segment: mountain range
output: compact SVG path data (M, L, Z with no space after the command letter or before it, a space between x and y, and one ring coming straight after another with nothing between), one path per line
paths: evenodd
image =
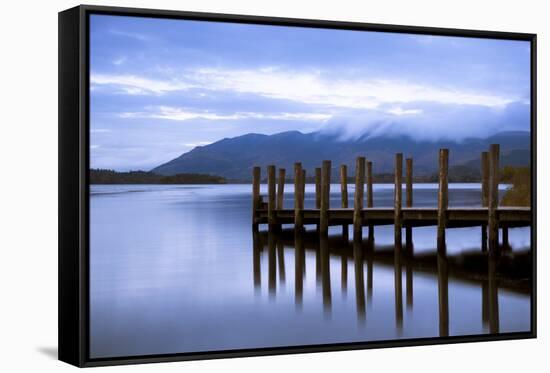
M331 160L334 170L342 164L347 164L350 176L354 176L355 158L361 155L373 162L373 174L393 173L395 153L401 152L405 158L413 157L415 175L429 175L436 171L438 166L438 152L440 148L448 148L450 153L449 158L450 167L459 166L479 170L481 152L488 150L490 144L495 143L500 144L501 165L524 166L530 163L530 133L526 131L501 132L486 138L471 138L460 141L418 141L406 136L363 137L345 141L336 136L318 132L306 133L295 131L290 131L269 135L252 133L232 138L226 138L208 145L196 147L172 160L152 169L151 172L162 175L173 175L183 173L194 173L218 175L231 180L250 180L253 166L265 167L270 164L286 168L290 178L295 162L299 161L311 176L315 167L319 167L323 159ZM333 176L337 177L337 173L333 170Z

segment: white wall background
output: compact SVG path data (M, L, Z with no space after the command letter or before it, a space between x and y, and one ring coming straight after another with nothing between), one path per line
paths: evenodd
M31 371L67 371L73 368L55 359L57 347L57 12L75 6L78 1L6 1L2 3L0 27L0 174L2 178L0 184L0 370L6 372ZM538 261L539 265L538 286L539 339L535 340L497 342L312 354L118 367L117 371L174 371L182 368L192 372L240 371L244 372L319 371L340 371L348 369L376 372L403 370L431 372L497 371L508 372L542 371L550 367L548 334L550 317L547 300L549 275L544 266L548 262L549 236L544 227L548 217L548 196L544 193L549 180L550 149L545 145L549 136L550 94L548 86L550 61L550 23L544 1L472 0L439 1L435 0L322 1L276 0L195 0L119 1L88 1L93 4L307 18L413 25L538 33L538 208Z

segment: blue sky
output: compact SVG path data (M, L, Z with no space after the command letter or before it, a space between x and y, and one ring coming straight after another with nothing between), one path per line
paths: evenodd
M223 23L97 15L92 15L90 27L91 137L91 167L124 170L150 169L198 146L251 132L270 134L289 130L333 132L343 139L365 136L408 135L418 140L463 139L469 137L485 137L497 132L511 130L530 130L530 47L528 42L466 38Z

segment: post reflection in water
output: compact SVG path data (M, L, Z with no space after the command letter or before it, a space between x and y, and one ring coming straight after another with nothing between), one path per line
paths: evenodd
M362 234L354 234L353 245L353 257L354 263L356 298L357 316L359 323L364 323L366 319L365 299L364 282L363 256L362 239ZM361 231L358 233L362 233Z
M401 261L402 251L401 243L397 243L394 252L394 278L395 300L395 319L398 335L401 335L403 330L403 313L402 290L402 265Z
M367 300L369 305L372 305L373 285L373 275L374 253L374 247L375 243L374 236L374 226L368 226L368 234L367 257Z
M284 247L283 243L280 239L277 243L277 259L279 271L279 284L284 285L286 281L285 263L284 258Z
M261 287L261 266L260 257L261 247L260 238L260 234L256 226L253 230L253 267L254 287L256 292L259 292Z
M320 234L320 250L318 251L320 256L320 263L322 283L323 302L323 306L324 312L326 316L330 316L331 312L332 300L331 290L330 275L330 271L328 234Z
M305 274L305 251L303 243L303 236L301 230L295 230L294 234L295 256L295 304L297 309L301 309L303 302L303 281Z
M497 265L497 253L489 251L488 268L488 283L489 313L489 332L493 334L500 332L499 317L498 287L497 279L496 275Z
M276 291L276 233L271 229L268 234L268 284L269 294L271 298L275 297Z
M439 318L439 336L449 336L449 313L448 290L448 265L446 251L444 247L442 248L438 248L437 259L438 284Z
M347 295L348 270L348 263L347 256L343 255L341 257L341 287L342 295L345 299Z
M413 252L414 250L412 240L412 228L410 233L409 231L407 235L406 248L406 254L405 252L406 258L406 304L408 310L412 310L413 304L413 271L412 267L413 259Z
M274 299L277 292L277 272L279 276L279 283L284 284L286 280L285 265L285 248L294 249L294 302L297 310L302 310L304 299L304 284L306 273L306 250L313 251L316 269L315 278L315 288L321 291L323 315L327 318L332 318L333 296L330 262L331 256L340 262L341 273L340 277L342 294L345 301L348 288L348 263L352 260L354 271L355 303L358 325L366 325L367 316L366 305L372 305L374 263L393 267L394 279L394 295L395 329L398 337L404 336L403 295L403 264L405 268L406 298L407 311L413 311L413 279L415 270L430 273L437 279L439 336L444 337L450 335L449 295L449 277L463 278L470 283L477 282L481 291L481 316L483 332L500 333L498 281L504 275L499 272L499 261L502 256L497 253L480 251L476 257L480 264L472 267L465 266L462 258L448 255L444 241L440 240L436 252L415 256L411 239L406 241L405 251L398 245L375 248L374 230L369 227L367 240L363 240L363 231L355 233L351 242L343 237L302 230L270 230L264 233L253 228L253 281L255 292L259 293L262 286L261 274L262 260L262 251L267 257L267 287L269 299ZM516 270L513 263L508 262L507 266L512 273ZM367 277L365 290L365 272Z

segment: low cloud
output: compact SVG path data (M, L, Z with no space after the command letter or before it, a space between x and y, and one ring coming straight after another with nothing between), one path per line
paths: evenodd
M529 117L529 105L521 103L512 104L504 108L489 108L481 106L459 105L447 105L428 103L414 103L415 107L421 107L421 109L414 109L416 113L409 115L404 115L409 109L399 110L400 114L391 113L392 110L358 110L335 116L326 122L320 129L321 133L336 135L343 140L366 138L406 136L416 140L429 141L447 140L452 141L461 141L467 138L484 138L499 132L519 130L525 131L530 128Z

